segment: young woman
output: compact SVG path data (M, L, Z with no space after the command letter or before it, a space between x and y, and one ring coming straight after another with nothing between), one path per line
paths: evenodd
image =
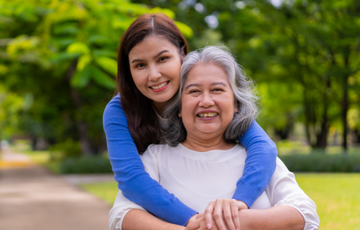
M164 124L164 136L168 144L162 145L151 145L141 157L147 172L166 189L174 194L187 205L200 213L206 208L209 202L221 198L220 200L230 200L235 189L238 176L242 174L246 156L246 150L240 145L235 142L241 133L241 129L248 127L257 114L256 99L252 91L251 82L246 79L233 57L227 52L217 47L207 47L202 50L189 53L184 60L181 70L180 91L174 102L168 106L164 115L168 120L168 124ZM319 228L319 220L314 202L300 189L295 180L294 176L278 158L276 169L265 191L254 203L251 209L236 210L241 220L241 229L265 229L269 230L294 229L313 230ZM144 212L143 208L125 198L119 190L117 198L111 211L109 225L111 230L162 229L204 229L205 223L203 218L190 221L187 227L166 223ZM144 217L139 219L139 213Z
M171 223L185 225L197 212L185 205L156 182L144 171L144 167L139 155L143 153L150 144L158 144L161 140L160 123L163 122L161 116L164 109L179 89L179 79L181 63L188 51L186 40L171 19L161 13L153 15L144 15L135 20L127 31L123 34L118 52L118 95L113 98L106 107L103 118L104 129L106 134L109 156L118 186L125 197L143 207L154 215ZM243 175L237 182L237 188L233 195L233 199L244 202L229 202L210 204L205 213L208 229L213 224L212 215L216 217L215 221L220 229L224 229L222 213L227 217L231 215L230 209L251 207L253 203L265 189L275 169L277 152L275 145L257 123L253 121L247 131L241 130L242 135L238 140L247 150L247 157ZM239 228L240 224L236 218L226 218L226 223L234 229Z

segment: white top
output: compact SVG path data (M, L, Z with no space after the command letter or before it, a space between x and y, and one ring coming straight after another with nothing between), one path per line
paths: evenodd
M166 189L173 194L186 205L200 213L204 212L210 201L214 201L218 198L226 198L231 199L235 191L238 178L242 176L247 152L239 143L229 150L214 150L206 152L198 152L191 150L180 144L176 147L171 147L167 145L150 145L141 157L146 170L153 179L157 181ZM277 164L276 169L265 191L254 203L251 208L256 209L265 209L279 205L288 205L293 207L301 213L305 221L305 230L309 230L318 229L320 220L316 212L316 205L300 188L296 182L294 174L289 171L281 160L277 158ZM113 207L110 211L109 226L111 230L121 230L123 219L128 211L132 209L145 209L124 197L121 191L119 191Z

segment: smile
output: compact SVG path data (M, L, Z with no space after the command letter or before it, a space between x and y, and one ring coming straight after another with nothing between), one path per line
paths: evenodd
M208 113L201 113L197 114L198 117L203 118L210 117L214 117L218 115L219 114L215 112L212 112Z
M150 86L151 89L157 90L163 88L165 86L170 82L168 81L166 82L164 82L158 85L154 86Z

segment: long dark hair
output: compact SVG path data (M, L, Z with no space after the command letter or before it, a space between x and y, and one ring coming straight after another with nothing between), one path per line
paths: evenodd
M118 67L117 82L118 92L120 93L121 103L127 117L129 130L137 147L139 153L142 154L150 144L157 144L160 142L161 134L159 121L150 99L146 97L139 91L134 82L130 71L129 58L129 53L133 47L142 41L148 36L153 35L161 35L168 39L168 40L179 49L180 54L186 55L188 52L188 48L186 40L171 18L163 14L144 14L134 21L123 35L120 44L118 51Z

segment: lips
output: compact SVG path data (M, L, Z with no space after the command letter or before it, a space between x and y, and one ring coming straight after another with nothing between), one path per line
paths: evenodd
M158 90L164 87L165 86L170 82L168 81L161 83L157 85L150 86L150 88L154 90Z

